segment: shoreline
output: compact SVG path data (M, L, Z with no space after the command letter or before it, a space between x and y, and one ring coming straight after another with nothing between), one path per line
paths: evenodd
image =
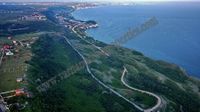
M126 48L137 51L141 53L147 57L156 61L161 61L171 64L175 65L181 68L183 72L184 71L187 75L187 76L193 79L195 78L196 79L200 80L200 75L199 77L200 73L198 76L198 74L194 75L190 74L186 68L174 62L167 60L154 58L149 56L147 56L141 51L139 51L133 48L125 47L124 45L120 46ZM84 21L85 22L90 20L82 20L75 18L75 17L73 13L76 11L88 9L103 7L104 6L95 6L95 7L80 9L76 9L72 8L75 9L70 13L72 17L76 20L80 21ZM87 31L91 30L94 28L90 28L85 30L84 31L85 37L90 37L94 39L95 40L105 43L110 45L112 43L107 43L97 39L95 39L95 37L89 34ZM100 27L100 26L96 20L91 20L94 21L98 24L98 27ZM125 6L123 5L117 5L120 6ZM110 5L105 5L108 6ZM113 6L112 4L111 6Z

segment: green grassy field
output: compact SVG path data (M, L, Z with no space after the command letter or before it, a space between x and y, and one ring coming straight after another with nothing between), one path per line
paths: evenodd
M34 111L41 112L57 111L62 112L68 111L77 112L105 112L113 112L111 111L120 112L128 111L133 112L137 111L129 104L118 97L109 92L97 84L90 76L85 70L84 70L79 73L75 74L67 79L62 81L59 83L53 86L47 91L41 94L35 93L35 98L31 100L31 107L23 111L28 112L36 112ZM35 55L29 63L30 63L32 69L29 70L30 74L29 73L30 78L34 81L36 79L40 78L43 82L59 73L64 70L69 66L79 62L80 58L75 51L73 51L71 47L66 43L65 43L61 37L57 37L48 35L50 36L41 37L33 46L33 50L32 50ZM51 66L46 65L46 62L49 64L48 58L52 58L51 63L55 69L50 68ZM43 46L48 46L48 50L42 50ZM51 69L51 73L47 73L49 69ZM37 74L40 72L45 73L45 74ZM106 97L113 97L109 99ZM44 57L41 60L40 57ZM46 61L40 61L45 59ZM59 69L64 67L65 69ZM37 68L35 67L37 63ZM50 74L53 72L55 74Z
M17 83L16 81L16 78L23 77L26 73L26 69L28 68L28 64L25 63L25 61L27 61L31 59L31 57L32 53L31 53L30 49L23 47L20 45L14 47L20 51L12 56L4 56L2 63L2 65L0 68L0 80L1 78L0 85L0 91L6 91L15 89L25 86L21 83ZM49 33L51 32L39 32L37 33L30 33L13 36L13 40L17 41L21 41L25 40L32 41L34 42L39 36L43 34ZM2 47L4 43L12 45L12 40L7 39L7 37L0 37L0 43L1 41L0 47Z

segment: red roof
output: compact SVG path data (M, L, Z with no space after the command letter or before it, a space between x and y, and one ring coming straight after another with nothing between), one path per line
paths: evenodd
M24 95L26 93L22 90L20 89L16 89L18 90L15 90L15 95L18 96Z
M3 48L6 49L10 49L10 46L8 45L4 45Z

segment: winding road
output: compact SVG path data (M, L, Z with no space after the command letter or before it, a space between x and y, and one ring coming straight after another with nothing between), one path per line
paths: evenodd
M139 110L142 111L144 111L144 109L143 109L134 103L123 96L116 91L111 88L98 79L91 71L89 67L88 63L83 55L74 47L66 37L64 37L66 41L79 55L79 57L80 55L83 60L86 66L86 68L88 72L92 77L94 80L95 80L101 85L112 92L126 101L131 104Z
M157 110L161 105L161 98L157 95L153 93L143 90L138 89L130 86L126 83L124 79L126 72L128 72L125 66L124 69L124 70L121 77L121 81L124 85L130 89L132 89L132 90L147 94L156 98L157 100L157 104L155 106L148 109L145 109L144 112L152 112Z
M152 96L156 98L157 100L157 104L153 107L148 109L144 109L139 106L133 102L126 98L116 91L107 85L105 84L94 75L91 71L85 57L76 49L66 37L64 37L64 38L69 45L76 51L83 60L86 66L86 68L88 72L94 80L95 80L101 85L112 92L113 93L119 97L120 97L132 105L139 110L143 112L155 112L161 105L161 100L159 96L153 93L146 91L135 88L132 87L127 84L124 80L125 73L128 72L126 68L124 66L124 70L122 74L121 81L124 85L130 89L132 89L132 90L147 94ZM79 24L75 26L72 29L73 32L78 35L78 37L85 41L86 42L90 44L99 50L104 54L107 56L109 56L109 54L107 53L99 47L88 41L82 38L82 36L75 31L75 28L79 26Z

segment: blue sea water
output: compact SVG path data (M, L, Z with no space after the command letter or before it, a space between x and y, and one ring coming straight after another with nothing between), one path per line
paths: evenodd
M177 64L185 69L190 75L195 76L200 78L200 3L190 3L166 3L138 4L130 6L105 6L87 9L80 10L74 11L73 15L76 19L85 20L93 20L98 21L99 27L95 29L88 30L87 33L96 39L104 42L109 43L118 38L128 31L129 28L134 28L140 25L145 22L152 17L155 16L159 22L158 26L153 27L130 40L124 46L141 52L145 55L154 59L168 61L168 62Z

